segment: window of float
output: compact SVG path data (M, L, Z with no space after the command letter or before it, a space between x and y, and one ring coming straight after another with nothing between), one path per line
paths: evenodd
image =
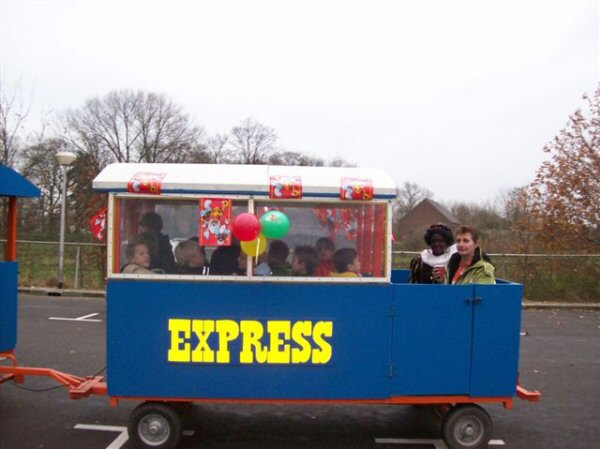
M273 202L266 198L256 199L238 196L216 195L203 195L202 198L212 197L217 198L227 197L234 200L237 211L234 212L233 217L244 211L255 211L259 216L263 214L265 209L281 208L290 210L299 209L312 209L313 214L318 210L336 210L336 217L343 217L342 211L349 209L357 211L356 227L363 230L357 233L354 247L357 251L361 260L364 278L349 279L321 278L317 281L342 282L368 281L374 278L381 279L389 278L391 263L390 247L391 243L391 227L389 209L389 203L384 201L354 202L342 202L334 200L304 201L298 202L297 200ZM108 242L113 251L108 251L109 267L113 267L111 275L120 273L121 245L115 242L122 242L122 229L121 222L123 202L130 200L143 200L166 203L171 202L186 202L198 205L201 197L197 195L162 195L158 198L151 195L111 194L109 202L109 213L112 218L108 223L109 227L108 232L112 242ZM247 275L229 276L203 276L202 279L239 280L259 280L316 281L315 277L286 277L280 278L256 276L251 273L252 263L256 264L252 257L248 257L249 267ZM292 224L292 229L290 250L293 251L295 243L309 243L320 236L326 236L322 232L311 235L305 235L305 241L298 240ZM340 245L344 244L344 240L336 238L336 242ZM151 278L162 278L166 275L152 275ZM342 221L338 232L345 231L341 229Z
M316 246L316 241L321 237L331 238L334 242L336 249L347 247L355 249L361 262L361 278L354 279L350 278L345 281L356 281L366 278L388 278L391 265L390 249L391 241L391 227L388 202L375 201L361 202L323 201L316 202L291 200L287 201L274 201L255 199L254 213L260 217L269 210L280 210L290 219L290 229L285 237L279 239L286 243L290 250L289 263L292 259L294 248L298 246ZM329 277L328 281L342 281L338 278ZM304 280L310 281L312 277L305 277ZM268 239L269 246L273 239Z
M151 211L157 212L163 219L163 229L169 236L171 241L174 245L180 241L199 236L198 231L201 198L226 198L233 201L232 218L242 212L248 212L251 201L246 197L227 195L179 195L173 196L165 195L157 196L147 195L112 194L109 201L109 215L113 219L108 221L109 227L108 231L110 238L109 244L111 249L108 253L108 265L111 269L111 274L119 274L126 260L125 253L125 247L130 238L137 234L140 219L143 213ZM209 254L217 247L205 247ZM188 230L187 232L180 226L183 222L182 217ZM165 275L159 274L151 277L161 277ZM168 275L174 273L164 273Z

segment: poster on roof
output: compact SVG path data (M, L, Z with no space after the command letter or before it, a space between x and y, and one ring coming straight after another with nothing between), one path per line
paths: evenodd
M369 200L373 199L373 183L371 179L345 178L341 178L340 198L343 200Z
M127 191L130 193L151 194L160 196L162 188L162 181L165 177L167 173L156 173L138 172L128 181Z
M302 181L300 176L270 176L270 186L269 193L271 199L302 199Z

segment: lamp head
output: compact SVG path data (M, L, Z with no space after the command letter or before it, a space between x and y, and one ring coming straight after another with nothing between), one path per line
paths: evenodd
M59 164L65 166L71 165L77 157L75 153L69 152L59 152L57 153L56 153L55 157Z

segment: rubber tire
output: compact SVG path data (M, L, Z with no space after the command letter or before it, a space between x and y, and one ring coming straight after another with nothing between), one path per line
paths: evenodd
M457 405L444 416L442 424L442 431L443 439L449 449L482 449L487 448L492 434L493 428L492 421L488 413L480 406L473 404ZM465 431L475 429L476 435L467 435Z
M192 401L186 402L174 401L169 404L176 412L180 417L182 417L186 415L190 410L193 405Z
M159 402L145 402L134 409L130 416L128 426L128 432L130 440L135 448L144 449L175 449L181 441L182 431L182 425L180 417L172 407L165 403ZM154 419L154 422L164 426L168 434L163 440L158 440L154 442L150 441L151 435L144 436L141 427L144 421L150 419Z

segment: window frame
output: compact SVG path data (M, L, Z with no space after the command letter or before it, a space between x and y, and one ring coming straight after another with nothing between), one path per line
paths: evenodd
M337 198L326 198L310 197L299 199L272 199L267 195L198 194L173 194L149 195L115 192L111 192L108 199L107 242L107 279L126 279L159 281L227 282L264 282L287 283L317 283L342 284L387 283L391 282L392 254L392 228L391 199L375 199L367 201L344 201ZM339 206L346 204L359 205L385 205L385 215L384 268L386 276L382 277L327 277L305 276L256 276L252 274L251 256L248 256L248 267L246 275L210 275L154 274L128 274L120 273L119 263L120 259L120 233L121 199L165 200L169 201L186 200L193 200L198 201L202 198L224 198L247 201L249 213L254 213L255 203L260 202L295 205L302 204L316 205L335 204Z

